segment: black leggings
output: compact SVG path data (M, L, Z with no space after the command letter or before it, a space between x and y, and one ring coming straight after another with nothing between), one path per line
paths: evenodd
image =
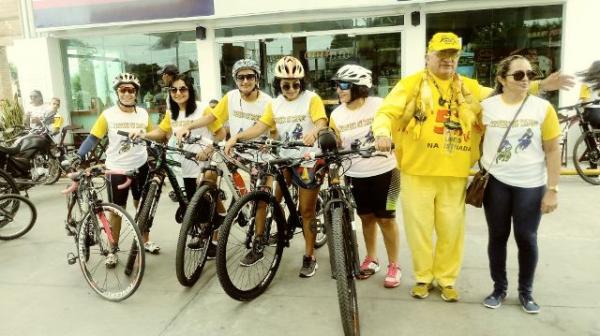
M483 203L489 231L488 252L491 277L494 282L494 289L500 291L506 291L508 287L506 271L507 243L511 229L511 218L514 229L514 234L518 249L519 273L519 283L518 292L524 294L531 294L534 275L538 259L537 232L541 217L541 203L545 190L545 186L530 188L515 187L503 183L491 176L486 188Z

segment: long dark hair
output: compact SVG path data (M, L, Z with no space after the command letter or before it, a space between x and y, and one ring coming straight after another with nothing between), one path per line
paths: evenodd
M595 91L600 90L600 60L595 60L590 66L587 70L576 73L578 77L580 77L583 82L590 84L590 90Z
M519 55L512 55L503 59L497 64L496 69L496 74L494 92L491 94L494 95L503 94L503 87L502 83L498 79L498 77L502 78L506 78L512 62L516 60L524 60L528 62L530 61L526 57Z
M185 112L186 117L190 115L195 111L197 107L196 100L196 94L193 85L193 78L184 74L181 74L176 76L171 84L171 88L175 82L179 80L183 81L188 89L189 97L186 103ZM180 109L179 104L174 101L170 93L169 94L169 100L171 111L171 117L173 121L177 120L179 115Z

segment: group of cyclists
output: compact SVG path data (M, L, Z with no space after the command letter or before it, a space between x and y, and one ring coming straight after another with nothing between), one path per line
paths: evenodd
M464 228L464 197L469 169L479 156L479 144L484 129L480 102L493 91L455 73L462 44L453 33L437 33L428 44L425 69L400 81L385 99L369 95L373 82L371 71L357 64L348 64L341 67L332 79L340 104L328 118L321 97L308 88L304 65L294 56L284 56L274 65L273 98L260 89L261 68L253 59L241 59L234 63L231 74L238 88L226 93L214 108L198 102L189 76L175 74L169 81L168 111L157 127L152 126L147 110L135 105L141 84L135 74L123 73L114 78L113 86L118 98L116 105L102 112L77 154L82 158L106 135L109 140L106 158L106 168L138 172L129 188L121 190L122 177L110 176L110 195L114 203L125 207L130 188L136 209L148 171L148 155L144 147L123 145L123 137L116 131L127 131L132 138L142 137L165 142L170 138L183 139L191 135L211 138L217 141L226 140L225 153L233 156L232 149L237 142L264 136L275 137L284 141L302 141L307 147L300 149L280 149L280 157L301 157L308 152L317 150L316 143L322 130L330 128L336 132L339 147L349 148L351 144L373 145L388 155L354 159L345 173L347 183L351 184L364 237L366 252L360 267L360 278L368 278L381 269L377 253L377 227L381 230L388 260L384 286L392 289L400 284L401 270L399 263L399 232L395 214L397 199L401 200L407 237L411 251L416 283L410 294L416 298L426 298L436 281L444 301L455 302L460 297L454 286L462 263ZM298 187L298 204L305 242L299 277L313 277L317 270L314 223L320 184L305 181L294 169L286 172L287 180ZM541 82L533 81L526 69L520 70L527 75L518 77L511 67L512 85L526 82L526 88L534 92L572 86L569 77L554 73ZM187 197L191 198L199 183L210 183L216 178L206 173L199 182L202 166L181 157L181 172ZM239 264L250 268L264 258L260 250L250 249ZM210 156L210 148L187 144L185 150L197 152L197 160L206 161ZM522 293L524 307L536 312L530 284ZM257 211L255 237L261 241L265 211ZM161 248L144 232L144 249L156 254ZM506 287L496 286L495 299L505 298ZM114 253L106 257L106 266L114 266L118 261ZM217 220L222 221L226 213L224 205L219 203ZM209 257L215 255L216 245L211 245ZM432 238L433 231L438 236L435 247ZM530 67L525 60L519 66ZM556 189L554 185L547 188L551 192ZM554 198L551 211L557 206Z
M117 175L111 175L109 193L112 202L125 207L130 188L135 208L137 208L148 171L148 154L143 146L129 146L117 131L127 131L131 138L144 137L152 140L167 142L172 136L180 140L189 136L210 138L219 141L227 139L224 152L231 155L231 148L236 142L267 135L286 141L301 141L307 146L301 149L281 149L278 155L284 157L300 157L313 150L320 130L331 127L340 135L340 146L348 146L357 140L365 145L374 143L370 125L382 99L368 96L372 81L371 71L358 65L347 65L339 69L333 80L342 104L332 113L329 121L322 100L316 93L306 89L305 70L301 62L293 56L284 56L275 65L273 88L277 97L273 98L259 88L261 73L259 65L252 59L241 59L234 64L231 73L238 87L225 94L214 108L197 101L190 76L175 74L168 80L168 111L157 127L153 127L147 111L135 104L141 84L135 74L123 73L114 78L113 87L118 97L116 105L102 112L78 151L78 156L83 159L105 135L110 139L106 153L106 168L112 170L137 171L131 186L125 189L117 188L124 181ZM401 274L398 262L398 229L395 220L395 204L399 190L399 175L394 154L387 157L357 158L347 172L348 183L353 183L358 212L363 222L368 252L361 269L365 279L380 269L376 253L376 224L381 225L389 260L388 274L385 280L385 287L399 286ZM306 183L291 169L286 175L288 182L297 184L299 213L302 217L305 248L299 275L303 277L312 277L319 267L314 253L315 233L312 229L320 184ZM187 197L191 199L198 184L214 181L215 177L206 174L200 179L202 165L181 157L181 175ZM197 144L185 144L184 149L198 153L197 160L201 162L209 159L210 149ZM260 250L251 249L241 262L242 266L251 267L264 258ZM157 243L150 240L148 232L144 232L144 249L152 254L161 250ZM106 257L106 266L113 267L119 261L115 253ZM227 211L219 201L217 220L222 221ZM367 196L374 186L385 191L376 198ZM208 252L208 258L214 257L217 246L213 243ZM257 241L263 233L259 223L256 229ZM265 155L252 156L265 161ZM256 217L267 216L259 210Z

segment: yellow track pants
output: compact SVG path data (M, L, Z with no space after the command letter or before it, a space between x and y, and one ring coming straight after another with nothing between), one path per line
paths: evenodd
M420 176L402 174L401 179L402 183L401 196L404 223L408 244L411 249L414 273L417 282L430 283L435 279L440 286L453 286L459 274L462 262L464 247L465 197L465 189L468 178L450 177ZM435 248L433 237L434 231L436 235Z

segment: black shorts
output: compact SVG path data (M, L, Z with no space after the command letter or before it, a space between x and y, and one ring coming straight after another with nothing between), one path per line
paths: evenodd
M142 192L148 176L149 168L148 164L146 163L138 168L138 173L132 178L132 182L129 187L122 189L117 189L118 185L123 184L126 180L126 176L122 175L110 175L109 178L110 185L109 194L109 201L120 206L125 207L127 203L128 194L130 189L134 200L138 200L141 198Z
M376 218L395 218L396 203L398 199L400 188L400 173L396 168L390 171L379 175L364 178L350 177L346 177L347 183L352 183L352 191L357 207L357 213L360 215L374 214Z

